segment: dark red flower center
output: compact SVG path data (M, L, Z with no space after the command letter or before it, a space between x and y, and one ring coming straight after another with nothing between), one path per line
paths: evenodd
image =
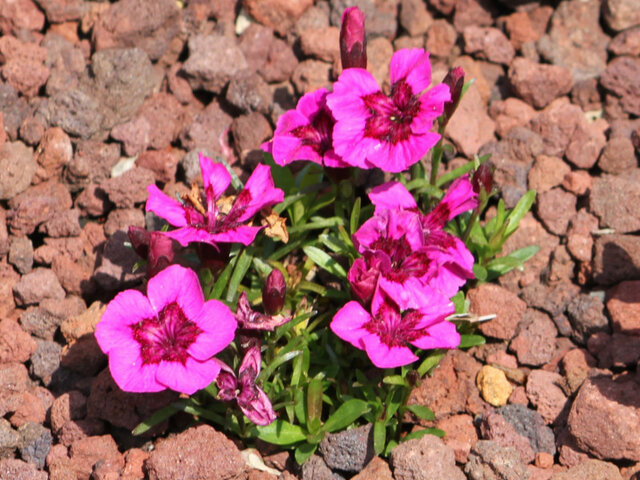
M403 78L392 86L391 95L388 97L381 92L366 95L362 98L370 113L365 124L365 136L396 145L400 142L407 140L411 134L411 126L415 117L420 113L420 103L418 97L413 95L410 85Z
M155 317L145 319L131 326L133 337L140 345L143 365L157 364L161 361L178 362L184 365L188 357L187 349L195 341L202 331L194 322L188 319L178 304L174 302L168 305Z
M394 282L403 283L408 277L415 277L419 278L425 275L428 271L431 262L426 253L412 250L411 246L404 235L398 239L394 239L387 237L382 237L373 242L370 248L373 250L380 250L386 253L389 257L391 261L391 269L382 273L385 277Z
M326 108L321 108L311 117L309 125L302 125L293 129L290 133L301 140L302 145L312 148L318 155L322 156L328 151L332 149L332 132L335 121L330 111Z
M419 338L421 334L417 327L422 317L418 311L412 309L401 312L393 300L387 297L384 302L369 322L365 325L365 329L369 332L379 337L382 343L390 347L394 347L405 346L406 342L411 342Z

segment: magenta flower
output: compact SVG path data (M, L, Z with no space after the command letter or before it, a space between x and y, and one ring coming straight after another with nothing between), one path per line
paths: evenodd
M221 400L226 401L236 400L238 405L244 414L256 425L269 425L275 420L276 416L271 403L265 392L254 383L261 369L261 359L259 347L252 347L247 351L239 368L239 372L237 377L231 368L222 362L217 361L223 371L219 374L216 380L219 390L218 395Z
M164 194L154 185L148 185L149 196L146 205L146 210L153 212L178 229L163 233L186 247L190 242L200 242L212 244L238 242L248 246L262 227L246 225L258 211L282 201L284 197L283 191L275 187L269 167L265 165L258 165L248 180L244 188L235 198L229 209L221 200L231 181L231 176L222 164L216 163L201 154L199 158L204 187L204 196L194 187L190 194L183 196L182 203Z
M369 197L375 206L374 217L366 222L354 236L354 240L361 250L368 249L379 249L382 244L392 259L392 265L397 265L396 281L411 274L415 277L416 269L410 270L402 267L403 263L415 261L419 258L423 261L413 265L423 265L421 281L440 291L447 297L452 297L467 279L474 278L472 270L474 258L462 241L444 230L445 224L456 216L477 206L477 196L468 178L462 177L453 182L442 199L431 213L421 214L413 197L400 182L389 182L372 189ZM421 240L416 240L415 230L410 236L401 237L399 229L386 231L374 225L381 225L381 219L393 217L398 209L417 215L422 236ZM408 239L412 240L408 246L400 246ZM402 250L410 252L405 258ZM376 224L373 219L378 219Z
M415 289L416 294L403 296L400 300L387 291L388 283L381 278L372 300L371 313L364 309L358 302L352 301L343 306L335 315L330 325L331 330L339 337L357 348L365 351L374 365L380 368L391 368L409 364L419 359L408 346L411 345L422 349L445 348L456 348L461 340L455 326L444 318L454 311L453 304L435 290L426 288Z
M271 153L276 163L283 166L297 160L306 160L329 167L349 167L333 150L332 132L335 121L329 109L326 104L327 90L322 88L306 94L298 101L296 109L288 111L280 117L272 140L262 145L263 150Z
M375 291L379 277L382 272L388 272L392 269L390 264L391 260L389 256L383 252L367 250L363 252L362 257L355 259L348 273L347 279L350 283L352 292L364 305L369 305Z
M136 290L127 290L118 294L108 305L96 329L95 336L100 347L109 357L109 366L113 379L122 390L132 392L157 392L168 388L183 393L190 394L209 385L218 375L221 366L212 358L233 340L237 324L232 313L227 306L216 300L205 301L197 275L191 270L178 265L171 265L150 279L148 283L146 296Z
M336 153L348 164L370 168L374 166L390 172L400 172L417 162L439 140L440 135L431 131L434 120L442 114L444 103L450 99L449 89L444 83L425 91L431 83L431 69L428 53L421 49L401 49L393 55L390 66L391 92L389 96L384 94L370 73L360 68L350 68L343 71L327 98L327 103L336 121L333 131L333 145Z

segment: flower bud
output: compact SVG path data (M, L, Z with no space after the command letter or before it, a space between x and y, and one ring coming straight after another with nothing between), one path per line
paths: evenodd
M286 294L286 284L283 274L277 269L273 269L269 275L263 287L262 296L263 305L265 312L269 315L274 315L282 309Z
M452 99L444 104L444 115L445 123L449 120L457 108L462 92L464 84L465 72L461 67L455 67L448 72L443 81L443 83L449 87Z
M348 273L347 277L351 286L352 292L364 305L368 305L371 301L377 284L380 273L386 260L381 256L373 252L366 251L361 258L356 259Z
M175 253L173 247L173 240L170 238L158 232L151 232L149 236L149 243L147 261L147 273L149 278L150 278L173 263Z
M365 14L357 7L349 7L344 10L342 17L342 25L340 33L340 44L341 60L343 69L352 68L366 68L367 64L366 44L365 33Z
M478 194L482 192L489 194L493 187L493 179L492 170L491 166L487 163L482 163L474 173L471 180L474 192Z
M148 255L148 251L150 239L150 235L148 231L144 228L131 225L128 229L128 235L131 243L134 250L141 258L146 259Z

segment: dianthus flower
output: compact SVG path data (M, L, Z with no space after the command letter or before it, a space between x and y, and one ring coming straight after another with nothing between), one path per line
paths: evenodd
M394 53L390 65L391 87L390 96L384 94L371 74L362 68L350 68L343 71L327 98L327 103L336 121L333 131L333 148L346 164L368 167L377 167L390 172L401 172L421 159L430 148L436 144L441 135L431 131L434 120L442 114L445 102L450 100L449 88L442 83L426 91L431 82L431 67L428 53L421 49L402 49Z
M216 300L204 301L203 293L197 276L193 271L178 265L170 265L148 281L146 296L136 290L127 290L118 294L108 305L96 329L95 336L100 347L109 357L109 366L113 379L122 390L132 392L157 392L168 388L183 393L190 394L209 385L218 375L221 366L212 358L233 340L237 324L229 307Z
M411 256L417 257L418 252L423 254L422 270L431 274L421 279L439 290L448 297L453 296L461 285L474 276L472 270L474 258L462 241L444 230L445 224L456 216L477 206L477 196L470 181L465 176L454 181L434 210L426 214L420 212L414 198L400 182L389 182L372 189L369 198L375 206L374 217L364 224L368 227L361 233L356 232L354 239L361 248L379 249L378 245L384 245L386 250L395 245L395 252L391 257L406 263ZM416 240L415 233L406 239L410 239L410 256L404 259L395 242L385 241L381 238L393 239L398 238L398 233L382 236L369 228L380 224L380 219L390 216L388 212L398 210L416 214L421 227L422 237L421 241ZM400 269L400 275L407 275L406 269ZM379 223L371 222L377 218Z
M372 299L370 313L359 302L351 301L346 304L336 313L330 325L331 330L339 337L357 348L365 351L374 365L380 368L391 368L412 363L418 358L409 347L409 344L422 349L445 348L456 348L461 340L455 326L444 318L454 311L452 303L435 290L427 288L415 289L415 294L396 298L387 289L389 283L381 277Z
M283 166L297 160L307 160L328 167L349 167L334 151L332 139L332 132L335 121L326 103L328 90L321 88L301 96L295 110L289 110L279 118L272 140L262 145L263 149L272 155L277 164Z
M243 190L229 203L230 198L222 198L231 181L231 177L224 165L214 162L201 154L199 158L204 188L204 197L195 184L190 193L182 197L182 203L162 193L156 185L148 185L149 196L146 205L146 209L165 219L169 224L180 228L163 233L186 247L191 242L200 242L212 244L238 242L248 246L262 227L246 225L258 211L282 201L284 197L283 191L275 187L269 167L265 165L258 165L248 180Z
M256 380L261 368L261 357L259 348L254 346L247 351L239 368L237 377L231 368L222 362L218 361L222 370L216 380L219 389L218 396L222 401L231 401L235 399L242 412L256 425L269 425L275 420L276 416L270 400L264 391L255 384Z

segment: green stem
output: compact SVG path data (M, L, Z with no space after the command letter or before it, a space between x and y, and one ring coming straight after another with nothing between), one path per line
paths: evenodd
M472 216L469 221L466 228L461 240L466 244L467 241L473 228L479 217L479 209L475 209L477 210L474 210Z

